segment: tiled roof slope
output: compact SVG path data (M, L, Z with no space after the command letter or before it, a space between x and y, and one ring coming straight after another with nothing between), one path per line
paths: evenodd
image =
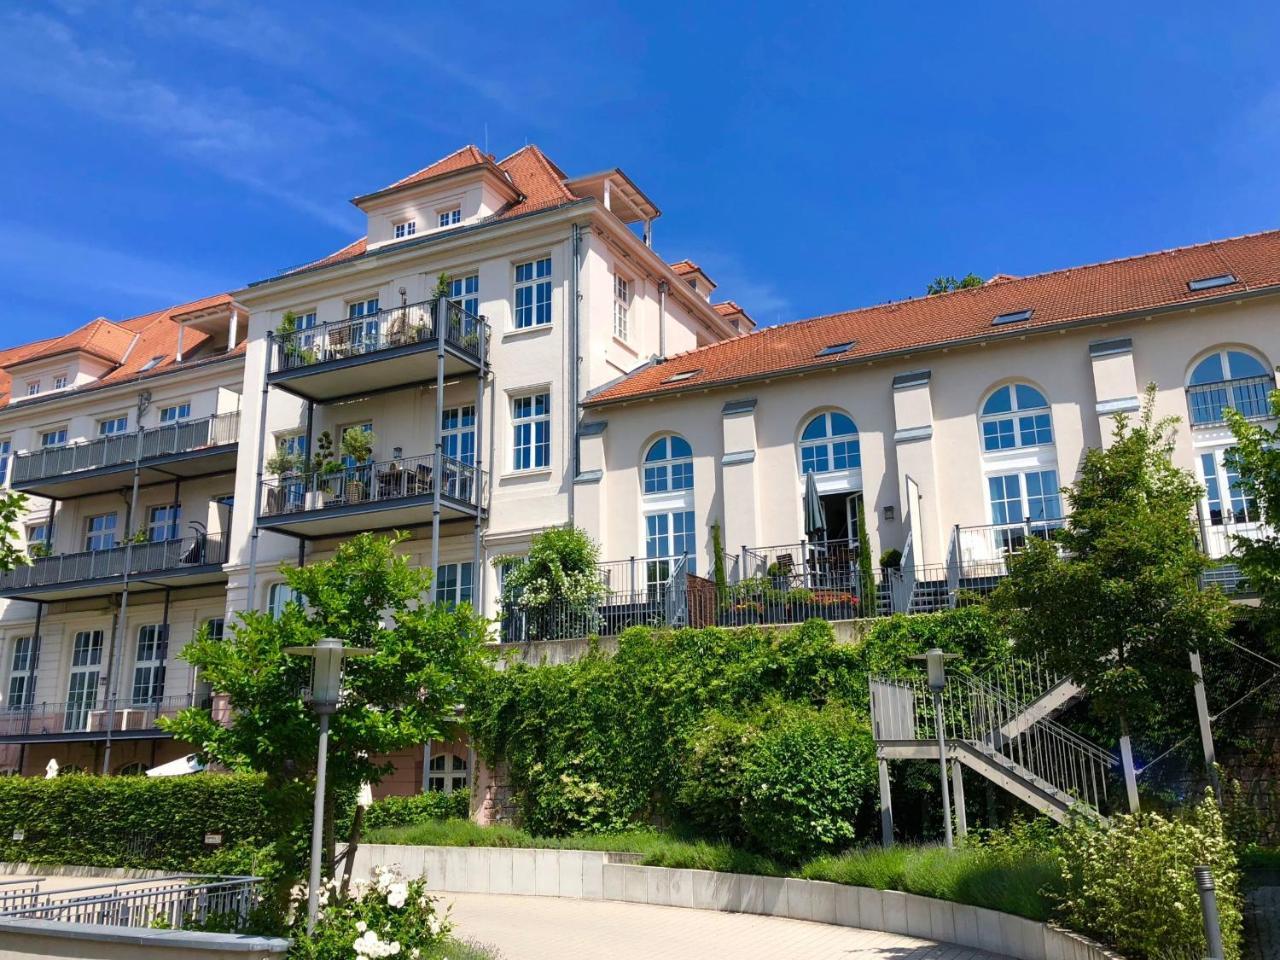
M701 268L695 263L687 259L683 259L669 265L673 271L679 276L684 276L696 272L701 272Z
M948 344L1181 305L1280 285L1280 231L1271 231L1026 277L1005 279L998 283L778 325L672 357L665 362L646 366L588 399L590 405L676 392ZM1231 273L1239 282L1197 292L1188 289L1188 281ZM1006 326L993 326L995 316L1031 309L1031 319ZM822 359L816 355L825 347L855 341L848 351ZM674 374L697 370L695 375L675 383L663 383Z
M496 163L497 168L506 173L521 196L481 222L494 222L556 207L579 199L566 186L564 173L535 145L528 145ZM491 162L473 146L469 146L386 188L390 189L484 162ZM358 257L367 252L366 238L362 237L330 255L286 272L294 273L328 266ZM473 163L468 151L474 151L477 158ZM457 229L467 229L475 224L465 224Z
M203 357L200 350L210 336L190 327L183 334L184 361L180 366L176 360L179 323L174 320L175 316L233 301L229 294L221 294L116 322L100 318L67 335L0 351L0 407L8 406L12 398L12 369L27 362L81 349L109 362L115 367L89 385L57 394L63 396L107 386L138 378L155 376L226 357L226 352ZM159 363L145 371L141 368L158 356ZM242 354L246 345L243 341L233 354ZM108 348L120 354L114 357L104 356ZM118 348L126 340L124 350Z
M475 145L469 144L457 151L391 184L377 192L380 193L427 180L435 177L491 162L493 158L485 155Z

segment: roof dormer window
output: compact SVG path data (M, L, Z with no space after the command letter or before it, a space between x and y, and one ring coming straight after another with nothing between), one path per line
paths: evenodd
M402 239L414 236L416 233L416 220L410 219L401 221L395 223L393 228L395 239Z
M461 208L459 206L439 211L438 216L438 223L441 228L459 224L461 219Z
M41 381L39 379L31 380L26 382L26 392L27 396L34 396L39 394L41 390Z
M65 389L68 385L68 378L66 374L59 374L53 378L53 390L60 390Z

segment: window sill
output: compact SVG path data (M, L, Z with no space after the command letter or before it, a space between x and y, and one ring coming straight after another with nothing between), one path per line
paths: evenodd
M639 355L637 350L629 343L615 334L612 338L614 344L618 346L633 357L638 357Z
M523 328L513 328L509 329L503 333L501 338L502 342L523 339L546 333L554 329L555 325L554 321L550 323Z
M529 470L509 471L502 473L499 477L500 482L525 480L530 481L538 481L549 480L554 472L551 468L542 468L544 469Z

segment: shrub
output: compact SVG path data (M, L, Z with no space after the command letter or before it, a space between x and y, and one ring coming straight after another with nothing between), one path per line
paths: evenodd
M448 793L435 791L404 796L389 796L378 799L367 808L362 823L362 833L386 827L411 826L422 822L467 817L470 811L470 794L461 790ZM349 834L355 802L351 800L344 805L343 811L337 820L336 831L340 840Z
M348 897L339 897L334 883L327 884L320 894L321 911L312 934L305 933L306 890L300 886L295 892L292 943L288 956L292 960L349 960L353 955L361 960L377 960L384 957L422 958L439 956L447 941L450 926L446 918L437 912L434 899L427 894L425 878L405 879L394 869L377 868L371 881L355 881Z
M1203 863L1213 869L1227 960L1239 959L1242 935L1238 864L1232 843L1225 834L1221 815L1211 795L1177 820L1150 813L1115 816L1109 828L1098 828L1082 823L1063 833L1060 863L1065 888L1059 905L1066 924L1104 940L1135 960L1163 957L1171 946L1205 951L1199 900L1192 868Z
M75 774L49 780L18 777L0 778L0 860L71 864L102 867L149 867L185 870L211 853L204 843L206 833L220 834L224 845L266 842L273 833L271 807L263 776L248 774L203 774L170 778L106 777ZM12 839L15 828L23 830L23 840Z

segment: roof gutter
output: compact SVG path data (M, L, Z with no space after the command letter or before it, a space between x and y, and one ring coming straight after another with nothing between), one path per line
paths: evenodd
M1109 323L1118 323L1264 297L1280 293L1280 283L1253 290L1246 290L1188 302L1065 321L1019 330L1015 327L1008 332L926 343L921 345L780 370L691 385L679 390L653 390L615 398L587 399L583 406L596 408L643 400L679 397L710 390L840 368L956 347L1019 339L1039 334L1069 330Z

